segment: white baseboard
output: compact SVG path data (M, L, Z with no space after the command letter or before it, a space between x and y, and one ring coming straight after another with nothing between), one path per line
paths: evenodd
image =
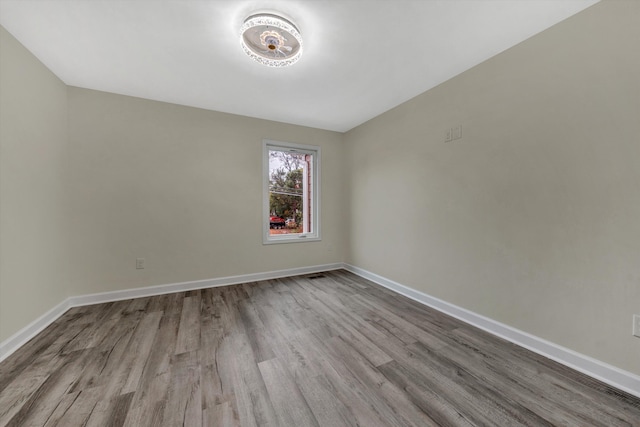
M1 343L0 344L0 362L6 358L16 350L22 346L52 323L68 310L71 307L69 297L16 333Z
M69 298L72 307L88 305L164 294L231 285L300 275L340 269L345 265L341 263L328 264L265 272L193 281L129 289L118 291L113 291L77 296Z
M162 285L69 297L0 344L0 362L6 358L44 329L72 307L178 292L279 278L339 269L343 268L355 274L458 319L530 350L640 398L640 376L631 373L530 334L421 292L355 266L340 263L322 265L194 281Z
M631 373L530 334L468 310L431 296L353 265L345 264L343 268L357 275L414 300L509 341L617 388L640 398L640 376Z
M341 263L329 264L289 269L210 279L169 284L83 295L69 297L63 301L0 344L0 362L5 359L66 312L69 308L122 300L207 288L224 286L307 274L340 269L345 266Z

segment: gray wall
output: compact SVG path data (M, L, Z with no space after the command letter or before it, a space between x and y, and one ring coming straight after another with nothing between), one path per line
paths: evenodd
M347 150L349 215L347 262L615 366L640 374L640 339L631 336L632 313L640 314L640 107L640 2L610 1L596 5L472 69L347 133L345 140ZM444 143L446 128L463 125L463 139Z
M4 340L67 297L68 265L68 214L67 161L68 138L67 131L67 87L4 29L0 27L0 288L0 340Z
M344 175L342 135L337 133L70 87L69 91L70 133L72 247L71 294L76 295L95 292L271 271L300 267L342 262L344 226L342 204ZM321 146L321 199L322 241L276 245L262 245L262 138ZM146 269L135 270L136 257L146 258Z

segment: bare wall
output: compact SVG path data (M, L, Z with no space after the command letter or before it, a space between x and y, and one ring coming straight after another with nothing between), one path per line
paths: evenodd
M131 288L343 262L343 183L342 134L77 88L69 87L70 135L72 250L71 294L75 295ZM262 245L262 138L321 146L321 201L322 241L276 245ZM136 270L135 261L139 257L146 258L145 270Z
M640 375L640 339L631 336L632 313L640 314L640 71L640 1L604 1L345 134L349 214L347 262L628 371ZM463 125L462 139L444 143L446 128Z
M68 225L67 221L68 195L66 186L67 160L67 94L65 85L4 29L0 27L0 265L0 343L23 327L67 298L68 264Z

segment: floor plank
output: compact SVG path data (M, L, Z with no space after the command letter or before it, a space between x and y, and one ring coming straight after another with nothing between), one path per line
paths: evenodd
M640 399L420 304L343 270L169 294L73 308L0 364L0 426L219 426L223 427L252 426L520 426L640 426Z

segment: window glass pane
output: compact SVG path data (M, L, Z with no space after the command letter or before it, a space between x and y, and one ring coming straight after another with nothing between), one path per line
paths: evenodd
M303 153L270 149L268 153L269 157L269 193L270 235L310 233L310 207L309 176L311 160L311 155Z

